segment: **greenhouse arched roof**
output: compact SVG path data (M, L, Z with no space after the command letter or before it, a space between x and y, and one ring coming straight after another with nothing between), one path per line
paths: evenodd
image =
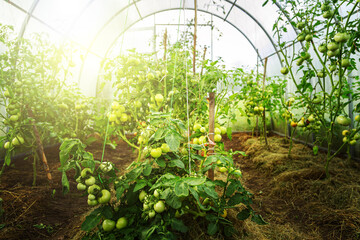
M0 4L2 15L6 24L14 25L20 37L35 32L49 32L62 38L69 39L82 47L87 52L79 76L79 82L89 78L94 69L94 65L103 59L120 36L138 22L162 12L178 10L194 10L197 1L197 10L215 17L230 25L244 36L250 44L260 59L273 54L277 51L272 34L273 25L278 15L277 11L281 10L280 4L267 4L263 6L264 0L221 0L217 1L209 0L169 0L165 1L155 0L130 0L126 1L110 0L103 1L97 0L36 0L32 1L16 0L2 0ZM289 33L289 37L295 37L295 32L293 28Z

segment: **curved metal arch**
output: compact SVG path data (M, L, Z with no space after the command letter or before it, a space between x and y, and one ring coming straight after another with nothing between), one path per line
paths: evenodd
M144 15L142 19L139 19L130 25L120 33L110 45L103 58L105 59L107 56L109 52L109 51L114 45L119 38L130 28L141 20L159 13L168 11L179 10L196 10L193 8L172 8L170 9L165 9L154 12L145 16ZM225 21L232 26L241 33L254 49L259 59L262 63L263 65L263 60L260 55L257 48L255 46L247 36L246 34L245 34L237 27L232 23L226 20L222 17L216 14L210 13L204 10L198 9L197 10L197 11L209 14ZM98 77L101 70L99 68ZM80 82L80 77L79 80ZM99 80L98 78L97 81Z
M240 6L236 4L236 0L235 2L228 1L230 0L225 0L226 2L234 4L235 8L236 7L250 17L263 31L267 37L270 41L273 46L276 53L279 59L280 63L281 63L281 59L276 46L273 40L269 34L259 21L252 15L246 10ZM278 4L277 6L279 7Z

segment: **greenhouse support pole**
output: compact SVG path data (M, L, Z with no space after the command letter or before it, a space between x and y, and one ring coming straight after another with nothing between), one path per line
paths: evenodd
M33 129L35 136L37 147L37 151L44 165L45 171L48 179L50 183L52 182L52 178L46 156L44 152L43 146L41 140L40 135L37 128L35 124L35 122L32 122ZM32 111L29 107L28 110L29 117L34 118L34 116Z
M195 76L195 68L196 52L196 47L197 31L197 0L194 0L195 15L194 18L194 34L193 39L194 37L193 55L193 73Z
M215 117L215 94L214 92L210 92L209 95L209 137L209 141L208 156L213 155L214 155L214 144L215 146L214 139L214 135ZM208 175L209 179L214 180L214 171L213 169L209 169L208 171Z
M263 127L265 142L266 146L268 147L267 135L266 122L266 109L264 105L263 115L263 119L264 129ZM266 56L264 64L264 68L263 85L263 92L265 91L265 87L266 75L267 63L268 59Z

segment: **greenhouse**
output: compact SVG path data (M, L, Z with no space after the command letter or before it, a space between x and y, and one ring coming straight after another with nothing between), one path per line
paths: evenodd
M105 0L0 0L0 239L174 239L215 240L219 239L275 240L360 239L360 141L360 46L360 0Z

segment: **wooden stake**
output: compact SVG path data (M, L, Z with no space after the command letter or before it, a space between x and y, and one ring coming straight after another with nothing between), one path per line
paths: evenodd
M33 129L35 136L37 147L37 149L39 156L41 159L44 165L44 168L49 182L52 182L52 177L51 175L49 166L47 162L46 156L44 152L43 146L41 140L40 135L36 126L33 121ZM28 110L29 117L34 118L34 116L32 111L29 107Z
M264 105L263 116L264 132L265 143L268 148L267 134L266 121L266 116L265 112L266 110ZM265 58L264 67L263 84L263 94L265 91L265 84L266 76L267 62L268 58L267 57Z
M194 0L195 15L194 20L194 38L193 55L193 74L195 75L196 71L195 73L195 68L196 52L196 48L197 32L197 0Z
M206 45L204 48L203 60L202 58L202 60L203 62L200 75L201 77L203 75L204 63L207 49Z
M165 61L166 60L167 46L167 29L166 27L163 40L164 48L164 53L163 60Z
M215 93L210 91L208 101L209 99L209 141L208 156L213 155L214 153L214 135L215 117ZM214 180L214 171L215 170L211 169L209 170L208 171L208 177L212 180Z

